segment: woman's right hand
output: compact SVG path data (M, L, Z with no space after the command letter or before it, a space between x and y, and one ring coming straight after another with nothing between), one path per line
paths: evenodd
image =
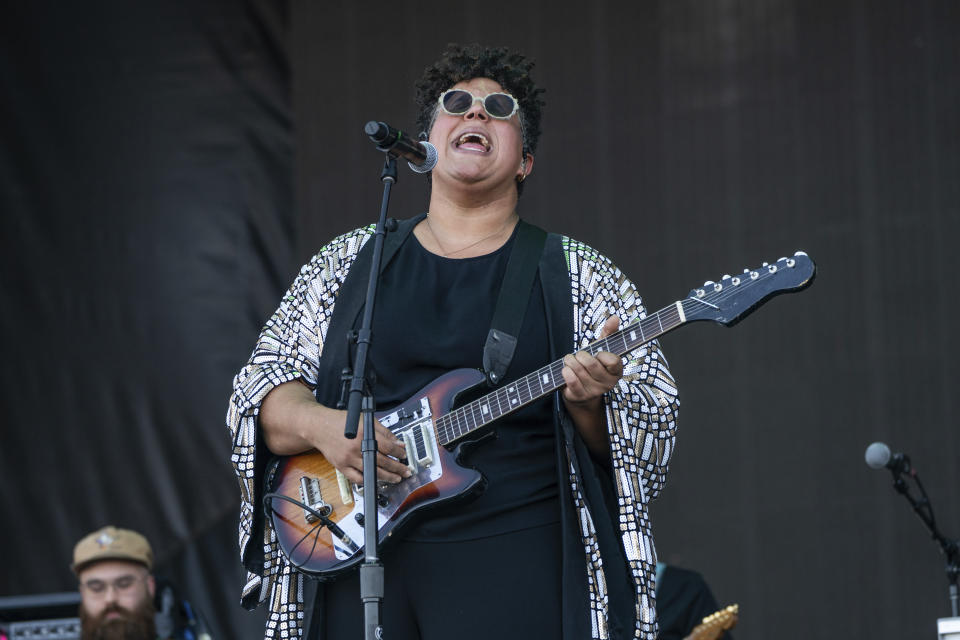
M347 411L332 410L338 415L333 418L332 428L324 428L325 434L317 447L328 461L344 474L350 481L359 485L363 485L363 462L361 446L364 430L363 419L361 415L357 438L347 439L344 434ZM374 420L377 445L377 482L399 483L402 479L410 476L411 472L407 465L398 460L406 458L406 448L398 438L378 421Z
M352 482L362 486L362 416L357 438L347 439L344 435L346 411L333 409L317 403L310 389L298 381L291 381L277 386L267 394L261 405L259 421L266 445L274 454L286 456L299 454L314 448L323 454L326 459ZM396 483L412 474L407 466L398 460L406 457L406 450L401 441L388 429L374 420L378 450L377 457L378 481Z

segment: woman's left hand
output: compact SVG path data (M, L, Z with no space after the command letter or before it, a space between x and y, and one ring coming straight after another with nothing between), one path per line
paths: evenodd
M586 351L579 351L574 354L569 354L564 357L564 365L562 372L566 385L562 395L567 405L574 404L595 403L605 393L611 390L623 375L623 366L621 357L611 352L601 351L594 356ZM619 329L620 321L617 316L612 316L606 320L599 336L600 339L607 337Z
M624 373L621 357L613 353L604 351L599 352L594 356L584 350L564 357L564 366L562 372L566 385L562 395L566 407L578 431L593 455L599 458L607 458L609 454L609 443L604 413L603 394L613 389ZM620 322L618 317L612 315L604 324L599 336L601 340L618 330Z

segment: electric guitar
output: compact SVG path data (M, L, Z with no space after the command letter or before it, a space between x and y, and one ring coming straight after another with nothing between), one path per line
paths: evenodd
M737 604L732 604L703 618L700 624L698 624L684 640L716 640L722 635L724 631L731 629L737 624L739 609Z
M402 404L390 410L376 413L375 417L404 443L411 476L396 484L381 484L376 491L379 543L386 541L415 513L463 498L483 488L483 478L478 471L460 465L461 440L472 432L564 386L561 359L459 407L458 398L486 382L483 372L473 369L457 369L439 377ZM320 578L331 578L352 568L362 560L365 487L351 484L321 453L316 451L275 459L267 468L265 503L282 551L297 569ZM816 266L804 252L792 256L692 289L688 296L584 348L592 355L604 350L621 356L686 323L705 319L732 326L766 300L778 294L803 289L812 282Z

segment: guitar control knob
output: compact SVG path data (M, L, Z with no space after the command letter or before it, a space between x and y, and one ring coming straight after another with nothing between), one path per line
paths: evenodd
M365 519L364 518L364 514L362 513L356 513L354 517L356 521L361 527L364 526Z
M379 507L384 508L389 504L389 499L386 495L378 493L377 496L377 503Z

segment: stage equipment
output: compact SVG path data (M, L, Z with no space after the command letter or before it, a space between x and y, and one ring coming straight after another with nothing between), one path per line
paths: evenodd
M960 617L956 617L952 618L944 618L938 619L938 640L960 640Z
M960 545L957 540L946 538L937 527L931 503L917 472L906 455L901 453L891 454L890 448L883 442L875 442L866 447L865 460L870 467L877 469L885 467L890 469L893 479L893 488L905 498L939 546L946 559L946 575L948 583L948 595L951 607L952 617L938 620L938 629L948 629L940 632L940 637L960 640L960 590L957 583L960 576ZM918 496L912 495L906 479L912 480L919 492Z
M79 640L81 633L80 621L76 616L80 601L79 592L64 592L32 595L14 596L0 598L0 638L4 633L9 640L21 640L39 638L50 640Z

